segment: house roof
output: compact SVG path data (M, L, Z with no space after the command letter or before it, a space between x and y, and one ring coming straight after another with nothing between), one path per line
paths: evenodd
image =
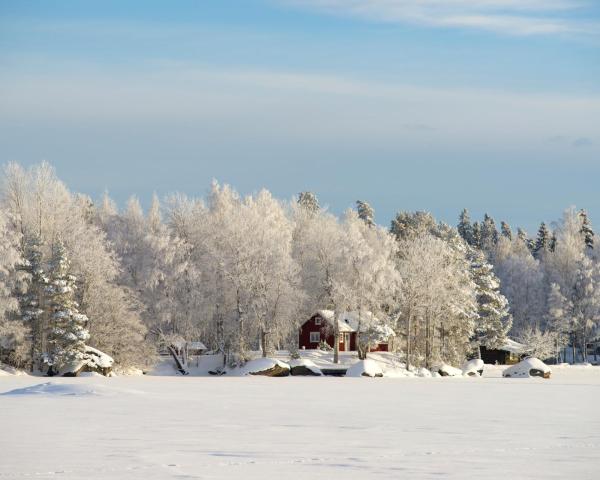
M361 318L358 312L342 312L337 316L338 328L341 333L350 333L357 332L360 325L360 332L364 332L368 329L376 329L381 336L386 338L395 335L394 331L388 326L384 324L370 312L363 312ZM332 325L335 317L335 312L331 310L320 310L316 312L319 315Z
M523 353L525 349L524 345L509 338L507 338L505 343L504 344L500 349L506 351L517 354Z

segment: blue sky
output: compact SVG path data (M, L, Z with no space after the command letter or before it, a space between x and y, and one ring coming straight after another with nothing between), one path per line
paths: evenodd
M147 202L154 190L161 195L177 190L193 195L204 194L212 178L232 184L245 194L265 186L284 199L302 190L313 190L334 212L341 212L359 198L371 202L380 223L387 224L397 210L425 209L453 224L461 208L468 207L476 218L486 212L532 231L539 221L556 219L569 204L584 207L600 222L600 196L596 194L600 168L600 2L581 0L325 0L102 1L0 1L0 163L15 160L27 165L48 159L71 188L97 196L106 189L121 203L132 193Z

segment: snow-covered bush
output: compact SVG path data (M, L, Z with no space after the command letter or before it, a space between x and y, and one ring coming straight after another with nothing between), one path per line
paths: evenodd
M464 372L460 369L444 363L431 369L436 372L441 376L445 377L447 376L451 377L458 376L462 376Z

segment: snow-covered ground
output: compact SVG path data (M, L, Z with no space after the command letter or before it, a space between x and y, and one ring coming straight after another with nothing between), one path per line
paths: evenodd
M470 378L224 377L131 376L125 377L46 378L8 375L0 377L0 393L19 391L0 395L0 478L141 479L190 478L216 479L341 478L494 478L526 479L539 478L596 478L599 465L600 439L600 367L554 367L551 380L536 378L514 379L501 378L502 368L486 366L485 378Z

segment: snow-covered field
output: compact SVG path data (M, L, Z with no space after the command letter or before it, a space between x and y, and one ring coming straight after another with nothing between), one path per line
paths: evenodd
M52 379L9 375L0 377L0 393L20 390L0 396L0 478L141 479L190 478L220 479L445 478L468 479L596 478L600 467L600 367L554 367L553 379L503 379L500 368L486 366L485 378L373 378L294 377L278 378L250 377L180 377L164 376L61 378Z

